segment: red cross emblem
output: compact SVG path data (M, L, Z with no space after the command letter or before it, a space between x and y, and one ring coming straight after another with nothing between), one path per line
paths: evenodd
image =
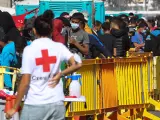
M46 48L45 50L41 50L42 56L41 58L36 58L36 64L37 66L42 65L43 67L43 72L50 72L50 64L56 63L57 59L56 60L56 56L50 56L48 55L48 51Z

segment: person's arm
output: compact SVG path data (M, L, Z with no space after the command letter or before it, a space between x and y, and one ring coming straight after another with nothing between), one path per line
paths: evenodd
M144 42L143 44L133 43L136 48L140 48L145 46Z
M140 49L138 48L144 47L145 44L144 43L142 44L138 44L138 40L136 36L132 36L131 40L134 46L134 47Z
M83 43L81 44L72 38L70 38L70 44L72 44L77 47L80 51L81 52L85 55L88 55L89 51L89 44L88 46L89 42L89 37L87 33L85 32L83 32Z
M61 48L62 54L61 53L62 58L61 56L61 61L68 61L69 65L70 66L66 69L56 74L50 81L49 86L53 88L59 83L61 77L63 77L76 71L80 68L81 68L82 64L81 65L82 61L76 62L74 56L73 55L66 47L62 46Z
M15 105L13 107L14 110L17 110L26 92L28 88L30 81L30 79L31 75L29 74L23 74L20 84L18 91L18 93L16 99Z
M113 56L116 57L117 55L117 47L116 38L114 36L113 41Z
M113 48L113 55L116 56L117 54L117 48Z
M85 55L88 55L89 49L89 48L88 44L84 44L82 45L77 42L76 41L74 45Z
M32 73L34 66L34 64L31 58L30 51L29 47L26 47L24 50L22 60L22 74L23 74L20 84L18 91L18 94L17 95L15 104L12 109L7 112L6 117L6 118L10 118L14 115L20 104L22 100L22 99L24 96L26 92L30 82L30 77Z

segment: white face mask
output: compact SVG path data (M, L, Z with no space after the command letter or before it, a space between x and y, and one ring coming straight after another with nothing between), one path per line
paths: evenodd
M61 33L62 34L65 32L65 28L62 28Z
M71 26L74 31L76 29L79 28L79 24L75 23L72 23L71 21Z

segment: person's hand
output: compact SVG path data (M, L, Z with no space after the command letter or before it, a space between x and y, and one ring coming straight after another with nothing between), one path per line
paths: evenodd
M16 112L16 109L13 108L7 112L6 115L6 119L11 119Z
M49 79L49 87L53 87L52 88L56 87L56 86L59 82L61 77L61 73L57 73L53 78L52 77L50 81Z
M140 47L135 47L135 50L136 52L140 50Z
M69 43L74 45L76 42L76 40L75 39L71 37L69 40Z

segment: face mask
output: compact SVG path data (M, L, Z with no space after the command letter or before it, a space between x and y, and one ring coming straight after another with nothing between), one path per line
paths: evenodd
M71 26L73 30L77 30L75 29L79 28L79 24L75 23L72 23L71 21Z
M146 33L146 30L143 30L142 33Z

